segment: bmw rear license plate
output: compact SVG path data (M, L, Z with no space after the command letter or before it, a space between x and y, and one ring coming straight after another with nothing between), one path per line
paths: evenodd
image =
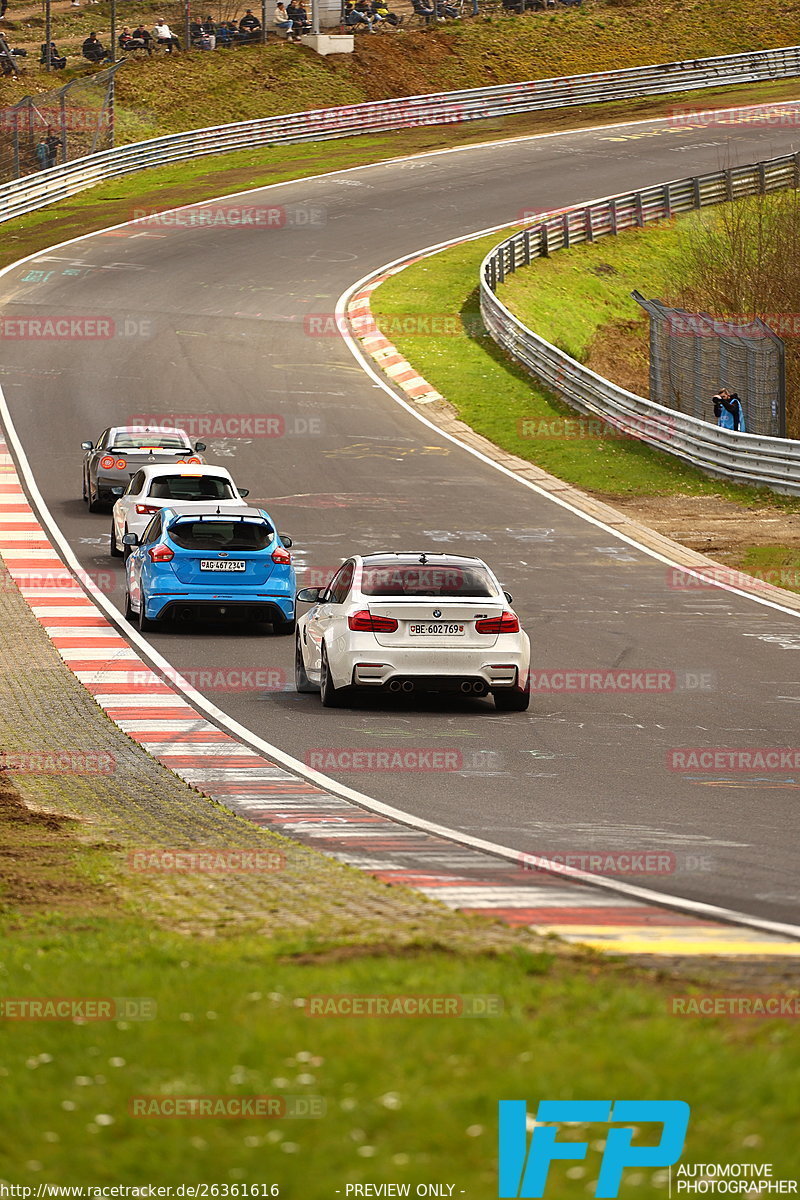
M437 622L427 622L410 623L409 628L409 633L413 636L423 635L428 636L459 636L464 634L465 630L464 624L457 623Z
M246 569L246 560L239 560L220 559L216 560L200 560L200 569L204 571L225 571L244 572Z

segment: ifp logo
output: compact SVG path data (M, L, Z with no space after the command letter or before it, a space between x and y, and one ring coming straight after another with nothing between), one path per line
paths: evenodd
M529 1147L527 1137L527 1113L525 1100L499 1101L499 1200L539 1198L544 1195L551 1162L558 1160L577 1160L586 1158L588 1142L559 1142L557 1125L562 1122L592 1123L599 1122L623 1126L610 1129L607 1136L595 1192L597 1198L617 1198L625 1167L665 1167L674 1164L682 1153L690 1112L689 1105L682 1101L540 1101ZM662 1126L661 1138L655 1146L633 1146L634 1124L654 1121Z

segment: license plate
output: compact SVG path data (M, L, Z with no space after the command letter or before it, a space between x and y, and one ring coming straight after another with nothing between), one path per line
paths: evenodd
M244 572L246 569L246 560L221 560L200 560L200 569L203 571L225 571Z
M430 636L462 636L465 632L465 625L457 623L422 622L409 624L409 633L413 636L423 635Z

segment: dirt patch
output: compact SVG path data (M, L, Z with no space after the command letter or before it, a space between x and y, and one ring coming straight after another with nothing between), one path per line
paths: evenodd
M646 318L642 320L633 318L626 321L611 322L599 327L588 348L585 365L598 374L611 379L620 386L639 395L647 395L649 388L649 324ZM617 273L609 264L597 264L593 273L600 274ZM606 272L600 269L608 266Z
M9 781L0 774L0 909L33 912L57 908L60 913L73 915L112 911L113 899L105 890L79 875L75 867L76 845L71 834L76 822L69 818L46 812L34 812L27 808Z

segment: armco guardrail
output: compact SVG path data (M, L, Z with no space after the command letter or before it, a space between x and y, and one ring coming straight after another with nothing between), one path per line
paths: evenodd
M24 215L111 178L146 168L213 154L266 145L321 140L433 124L456 123L529 111L690 91L710 87L800 75L800 47L791 46L728 56L646 66L596 74L542 80L464 91L426 95L273 117L191 131L119 147L0 186L0 222Z
M713 475L749 484L763 485L787 494L800 495L800 441L733 432L657 404L624 389L588 369L525 326L497 297L494 290L509 274L554 251L705 206L800 185L800 154L670 182L548 215L500 244L482 261L480 276L480 299L483 321L494 340L541 382L579 411L599 418L627 434L689 462Z

